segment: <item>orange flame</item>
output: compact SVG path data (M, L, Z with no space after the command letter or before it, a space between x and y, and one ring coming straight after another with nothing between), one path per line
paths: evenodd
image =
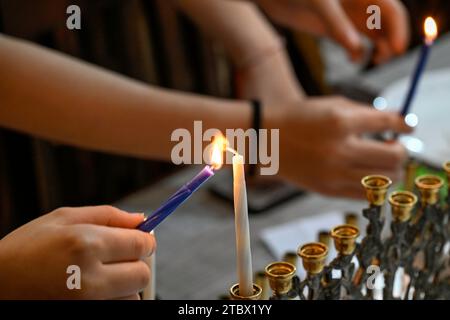
M435 21L432 17L427 17L424 23L424 28L426 40L428 43L432 43L437 37L438 33L438 29L437 25Z
M227 146L227 140L223 137L217 137L214 142L211 157L211 165L214 170L217 170L221 168L223 163L223 153L225 149Z

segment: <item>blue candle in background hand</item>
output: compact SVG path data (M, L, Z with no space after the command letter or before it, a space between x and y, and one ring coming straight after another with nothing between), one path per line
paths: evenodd
M429 53L432 45L437 36L437 27L436 23L433 18L429 17L425 21L424 25L425 33L425 41L422 47L419 60L413 76L407 96L405 102L401 111L401 115L404 117L408 114L417 89L418 84L422 75L428 60Z
M205 166L193 179L184 185L174 194L168 199L155 211L144 220L137 228L138 229L146 232L150 232L154 229L168 216L172 213L183 203L211 177L214 175L214 171L220 168L222 164L223 142L214 143L211 160L213 164Z

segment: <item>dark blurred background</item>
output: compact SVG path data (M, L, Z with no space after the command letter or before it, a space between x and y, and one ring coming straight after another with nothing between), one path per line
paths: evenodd
M234 73L221 46L202 37L194 26L176 10L172 0L98 0L94 1L56 0L0 0L0 32L32 41L154 85L224 97L234 97L236 91ZM47 142L25 135L6 130L0 128L0 236L35 217L61 206L73 206L110 203L158 180L176 170L175 165L93 152ZM331 92L324 80L324 65L320 58L318 41L306 35L279 30L284 34L297 73L306 91L310 94L325 94ZM412 47L420 43L423 17L430 14L436 17L443 31L449 29L450 2L442 0L404 0L410 10L413 35ZM82 9L82 30L71 31L66 28L66 7L77 3ZM149 126L157 119L148 119Z

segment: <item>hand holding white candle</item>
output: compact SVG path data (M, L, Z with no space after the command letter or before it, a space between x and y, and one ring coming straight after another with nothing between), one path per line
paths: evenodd
M237 264L239 283L239 294L242 296L249 296L253 295L253 282L252 267L250 243L249 223L248 216L247 197L245 180L244 161L242 156L236 153L233 157L233 176L234 198L235 219L237 258Z

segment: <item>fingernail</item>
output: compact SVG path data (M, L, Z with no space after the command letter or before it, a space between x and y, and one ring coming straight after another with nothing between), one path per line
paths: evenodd
M130 213L136 216L138 216L142 219L145 219L145 214L143 213Z

